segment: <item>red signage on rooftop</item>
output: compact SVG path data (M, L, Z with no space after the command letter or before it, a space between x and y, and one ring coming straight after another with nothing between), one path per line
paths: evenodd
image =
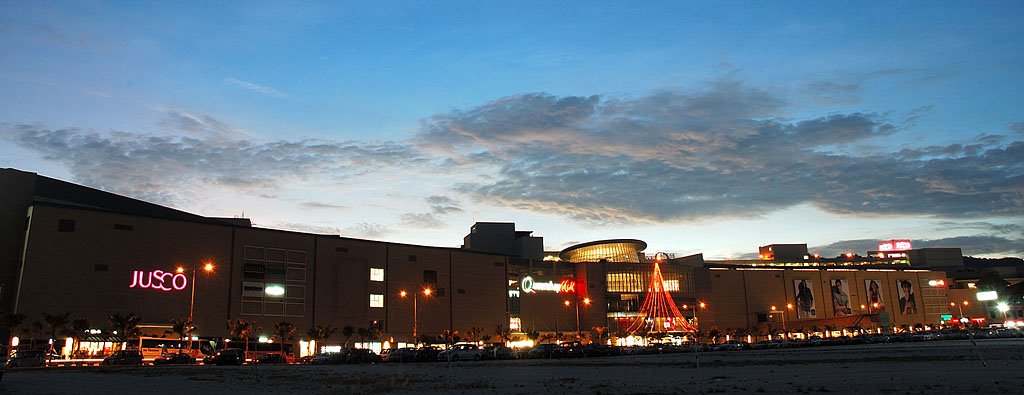
M907 239L893 239L890 240L879 242L878 247L878 251L884 252L893 251L904 251L911 250L912 248L911 240Z

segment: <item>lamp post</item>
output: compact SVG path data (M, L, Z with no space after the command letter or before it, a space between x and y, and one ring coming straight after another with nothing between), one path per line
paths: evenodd
M786 311L793 308L793 303L787 303L786 306L786 310L778 311L775 305L771 305L771 311L770 313L774 314L781 313L782 321L782 327L786 340L790 336L786 324Z
M577 339L582 341L582 337L580 324L579 305L581 300L577 296L575 299L576 321L577 333ZM583 304L589 306L590 302L590 298L583 298L582 300ZM565 299L564 304L567 308L570 304L570 301Z
M683 306L684 312L688 307L692 309L693 317L693 325L697 332L699 332L699 323L697 315L697 308L705 309L707 305L703 302L698 302L693 305L688 306L684 304ZM695 337L697 336L695 332ZM698 340L699 343L699 339Z
M192 267L191 290L190 302L187 331L188 335L188 349L191 354L192 336L192 332L194 329L194 305L196 285L196 275L199 267ZM210 262L205 262L202 267L205 273L211 273L215 266ZM177 273L183 273L186 269L180 265L176 270Z
M418 296L419 292L413 294L414 319L412 331L413 343L416 344L418 343L417 337L418 323ZM424 288L421 292L428 298L432 293L432 289L428 288ZM401 298L405 298L408 294L405 290L401 290L399 294Z

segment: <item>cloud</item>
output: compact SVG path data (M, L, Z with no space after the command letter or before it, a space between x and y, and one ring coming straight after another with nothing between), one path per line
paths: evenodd
M463 211L458 200L445 196L436 195L426 198L426 200L431 207L433 214L446 215L451 213Z
M300 204L301 207L311 209L317 209L340 210L347 210L348 208L347 206L318 202L304 202Z
M209 115L201 114L195 114L177 110L167 110L165 117L158 122L159 125L173 132L186 132L194 134L206 134L220 136L227 136L243 134L239 129L230 126Z
M356 238L377 239L391 232L389 229L383 225L374 223L367 223L363 222L344 228L340 233L341 235Z
M414 213L409 213L399 216L403 226L413 228L423 228L432 229L441 228L444 226L444 222L439 219L436 215L429 213L418 214Z
M224 82L228 84L262 94L268 96L276 98L286 98L288 95L274 88L246 81L229 77L224 79Z
M423 159L407 145L396 143L369 144L365 143L310 140L257 142L252 140L203 135L197 136L156 136L122 132L99 133L75 128L51 129L29 124L0 124L3 138L65 166L78 183L162 204L173 205L191 201L197 189L220 187L249 192L270 193L287 182L321 177L327 180L336 180L369 173L391 166L401 166Z
M1014 122L1009 125L1009 129L1014 132L1020 134L1024 134L1024 122Z
M456 185L456 190L478 201L565 216L598 224L659 223L740 217L758 217L772 211L808 203L830 212L853 215L925 215L953 218L1024 214L1024 141L979 140L970 144L912 148L897 152L865 149L872 139L896 139L902 127L875 113L829 114L801 119L785 118L785 103L770 92L735 81L720 81L699 92L661 91L635 98L584 96L559 97L541 93L505 97L473 108L438 114L425 121L413 142L418 149L444 156L452 166L494 167L497 173ZM909 115L912 119L928 109L923 108Z

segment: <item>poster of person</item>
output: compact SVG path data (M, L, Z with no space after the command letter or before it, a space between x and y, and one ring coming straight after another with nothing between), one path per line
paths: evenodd
M833 305L835 316L847 316L852 314L852 310L850 306L850 302L848 282L846 282L841 279L834 279L832 282L831 289Z
M912 282L908 280L896 280L899 298L900 315L910 315L917 314L915 297Z
M795 291L796 295L796 300L797 318L816 318L817 315L814 303L814 298L811 283L806 280L794 280Z
M869 313L872 314L880 313L885 311L885 306L880 280L865 280L866 298L866 303Z

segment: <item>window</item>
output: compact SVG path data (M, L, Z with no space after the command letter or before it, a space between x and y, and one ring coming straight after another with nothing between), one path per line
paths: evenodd
M432 285L436 285L438 280L438 275L437 271L433 270L423 270L423 283Z
M370 281L384 281L384 269L382 268L370 268Z
M416 262L418 259L416 255L409 255L409 261Z
M60 219L58 223L58 232L74 232L76 223L74 220Z
M383 308L384 306L384 295L380 294L370 294L370 307L373 308Z

